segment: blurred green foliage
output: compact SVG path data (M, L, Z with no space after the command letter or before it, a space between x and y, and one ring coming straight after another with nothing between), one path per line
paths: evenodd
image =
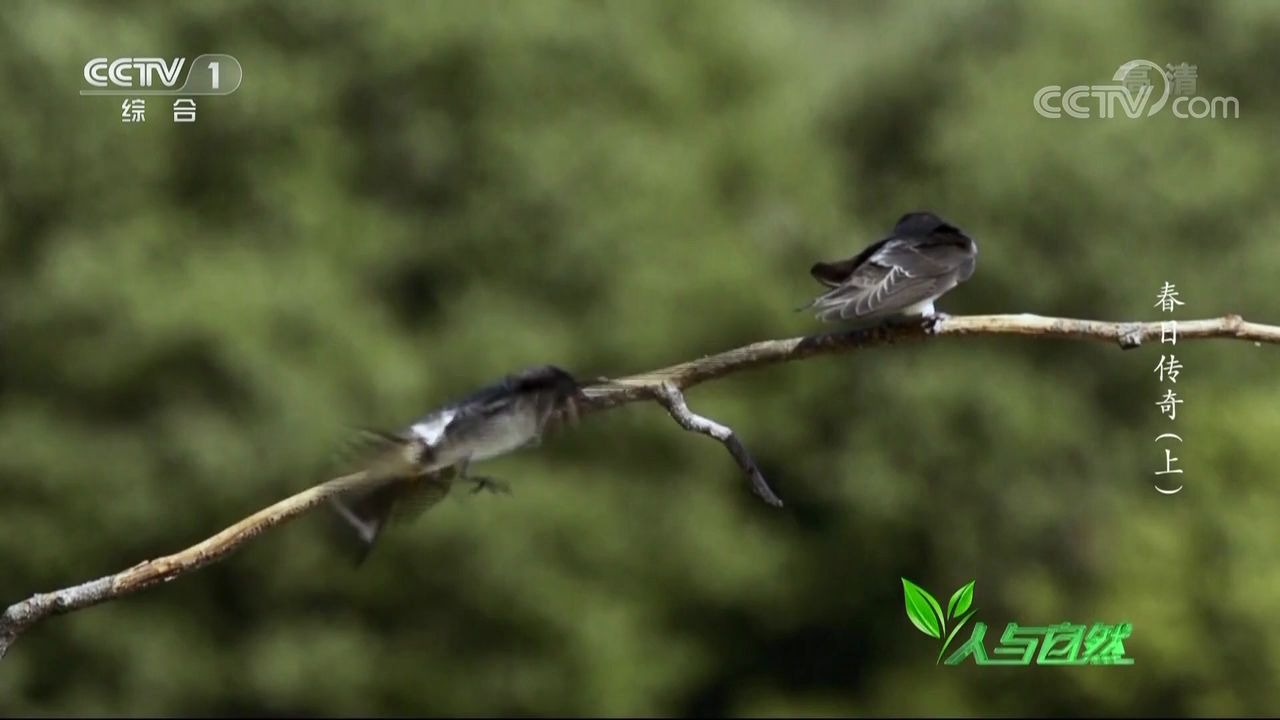
M1280 5L1262 2L540 2L3 3L0 12L0 582L4 603L101 575L182 547L277 499L326 478L332 453L351 425L394 426L515 368L551 362L584 376L637 372L758 340L820 330L797 306L814 296L809 264L858 251L909 209L933 208L971 233L981 247L976 276L940 304L949 313L1025 312L1123 320L1162 318L1152 302L1162 281L1178 284L1182 320L1228 313L1280 324L1280 209L1276 193ZM1280 711L1280 564L1276 536L1280 376L1275 348L1221 341L1178 344L1180 412L1172 423L1157 412L1159 345L1124 353L1105 345L994 336L889 347L738 374L689 393L692 408L735 427L788 504L780 512L758 502L720 446L677 429L656 404L627 406L483 468L515 485L513 497L454 495L418 522L395 529L362 569L349 566L323 510L264 536L227 561L142 594L36 625L0 664L0 714L1000 714L1266 714ZM901 576L940 591L976 579L974 606L986 623L1133 622L1132 668L946 668L904 613ZM1031 106L1038 87L1109 82L1116 66L1135 58L1199 66L1198 95L1238 97L1240 119L1044 119ZM151 98L145 124L120 123L120 98L79 97L83 64L95 56L194 56L208 51L236 55L245 80L233 96L201 98L195 125L173 124L164 98ZM1183 493L1165 498L1152 487L1163 457L1153 437L1180 432Z

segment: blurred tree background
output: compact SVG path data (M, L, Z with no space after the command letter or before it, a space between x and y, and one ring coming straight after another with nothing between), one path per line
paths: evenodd
M859 251L909 209L932 208L970 232L981 248L975 277L940 303L948 313L1025 312L1121 320L1166 319L1152 304L1164 280L1178 285L1181 320L1229 313L1280 324L1280 207L1276 194L1280 6L1264 2L395 2L217 2L192 4L17 2L0 5L0 598L6 604L185 547L253 511L329 476L334 452L352 426L393 427L517 368L552 362L585 377L642 371L753 341L831 329L792 309L815 295L809 264ZM690 392L692 408L735 427L788 505L775 511L755 498L721 446L680 430L652 403L591 416L578 428L482 468L514 485L512 497L456 493L419 520L390 531L365 566L353 568L326 509L265 535L225 562L139 595L37 624L0 663L0 714L899 714L1268 714L1280 711L1280 554L1277 549L1280 359L1275 348L1222 340L1179 344L1178 418L1161 417L1155 364L1168 349L993 336L881 348L738 374ZM935 667L936 646L904 614L902 576L945 597L971 578L990 649L1005 623L1133 622L1129 668ZM1116 67L1133 58L1198 66L1197 95L1238 97L1239 119L1044 119L1031 104L1040 86L1109 83ZM151 97L144 124L121 123L119 98L78 96L90 57L188 57L213 51L238 57L245 79L233 96L199 98L196 124L173 124L167 98ZM1152 487L1164 460L1155 435L1178 431L1182 493L1164 497Z

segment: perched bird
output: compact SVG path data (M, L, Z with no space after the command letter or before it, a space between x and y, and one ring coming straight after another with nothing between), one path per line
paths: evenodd
M934 302L971 276L976 265L977 244L958 228L930 212L914 212L902 216L891 233L849 259L828 263L820 262L813 265L809 273L830 289L801 309L816 308L816 317L823 322L850 320L871 324L892 317L930 317L935 315Z
M367 474L360 486L331 500L338 514L352 526L363 543L366 557L387 523L398 512L420 513L443 499L458 479L473 482L473 491L510 492L507 485L492 478L467 475L470 462L486 460L539 442L551 423L559 419L575 420L583 397L579 383L566 371L550 365L520 371L428 414L397 434L365 430L355 463Z

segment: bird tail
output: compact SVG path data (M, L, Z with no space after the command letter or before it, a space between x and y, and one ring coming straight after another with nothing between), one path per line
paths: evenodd
M449 494L457 473L453 467L421 475L381 479L372 487L356 489L342 495L331 498L330 503L344 524L355 533L358 543L355 552L354 564L359 567L368 558L387 526L398 521L412 521L441 501Z
M334 463L340 473L360 473L361 479L354 486L331 498L329 503L344 526L355 534L359 542L355 565L363 564L393 515L399 515L404 500L425 495L431 505L448 492L448 484L441 481L452 478L440 473L425 473L413 462L411 445L416 439L360 426L353 431L335 454Z

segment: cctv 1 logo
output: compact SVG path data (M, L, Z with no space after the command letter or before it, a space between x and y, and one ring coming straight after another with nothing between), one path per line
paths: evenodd
M82 95L230 95L240 86L243 74L239 61L229 54L202 54L189 63L183 58L164 59L155 57L94 58L85 63L83 77L88 86L80 91Z

